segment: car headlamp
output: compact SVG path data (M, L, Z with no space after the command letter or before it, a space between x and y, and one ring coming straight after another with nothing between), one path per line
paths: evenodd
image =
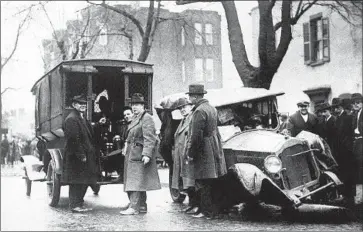
M274 174L280 172L282 168L282 164L281 160L277 157L273 155L266 157L264 161L264 166L267 171Z

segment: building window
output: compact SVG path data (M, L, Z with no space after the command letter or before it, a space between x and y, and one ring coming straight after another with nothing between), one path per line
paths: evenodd
M182 80L184 84L186 81L186 72L185 61L182 61Z
M206 76L206 80L212 82L210 81L214 81L214 63L213 59L206 59L206 73L205 71Z
M309 22L303 24L304 54L304 58L305 64L314 66L312 65L322 64L330 61L330 55L329 32L329 22L327 18L323 18L321 13L311 16Z
M205 24L205 33L206 45L213 45L213 25L211 24Z
M202 24L200 23L195 23L195 44L198 45L202 45Z
M203 59L198 58L196 59L195 60L195 81L203 81Z
M102 28L100 32L99 39L99 44L103 46L107 45L107 30L106 28Z
M182 27L181 34L181 45L184 46L185 44L185 31L184 27Z

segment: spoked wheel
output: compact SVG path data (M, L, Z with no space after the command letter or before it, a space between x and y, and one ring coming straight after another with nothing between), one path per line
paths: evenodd
M60 198L60 190L61 186L60 181L60 177L55 171L55 164L53 160L51 160L48 166L47 177L47 191L49 199L49 205L53 207L57 206L58 203Z
M180 192L178 189L174 189L170 186L172 186L172 169L170 169L169 172L169 188L172 200L177 203L183 203L186 197L186 195L181 193Z

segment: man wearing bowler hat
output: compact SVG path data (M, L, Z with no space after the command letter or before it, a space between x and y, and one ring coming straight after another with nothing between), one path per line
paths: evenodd
M69 205L73 213L74 212L85 212L91 210L90 208L86 208L83 204L84 200L83 200L88 186L96 184L98 173L99 175L98 161L94 144L94 134L91 125L84 117L87 107L87 101L85 96L80 95L72 97L72 110L66 118L63 127L66 142L65 143L64 170L63 174L65 182L69 184Z
M354 201L354 197L356 193L356 188L354 180L355 173L354 169L355 163L352 151L353 142L352 117L351 115L348 115L345 109L350 108L350 99L333 98L332 103L332 109L336 117L336 131L333 148L335 153L336 160L339 166L339 174L344 184L343 195L345 199L347 206L353 205Z
M357 166L357 177L356 181L357 184L361 184L362 182L363 168L362 166L363 162L363 140L362 136L363 131L362 110L362 101L363 99L362 94L358 93L354 93L351 97L352 105L353 111L354 109L353 118L353 130L354 136L353 149L353 153L355 157Z
M192 216L195 217L204 217L211 218L217 216L218 210L216 205L212 198L212 187L216 179L227 172L224 154L222 148L221 139L217 125L217 112L216 108L210 105L207 99L202 98L208 92L204 90L204 85L197 84L189 85L188 96L194 106L189 127L189 137L187 145L186 155L189 162L193 162L194 166L194 176L196 183L196 187L200 192L200 207L201 213Z
M308 107L310 103L307 101L298 101L297 105L299 109L297 112L290 116L289 121L288 119L287 129L290 135L294 137L304 130L307 131L314 133L317 133L316 129L318 121L316 116L313 114L308 112Z

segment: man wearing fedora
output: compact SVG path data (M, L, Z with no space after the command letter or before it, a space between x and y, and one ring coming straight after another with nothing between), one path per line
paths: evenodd
M72 110L66 118L63 127L66 142L65 143L64 170L63 174L65 182L69 184L69 205L73 213L74 212L84 212L92 210L83 206L83 200L88 186L96 184L99 171L98 161L94 144L94 133L91 124L84 118L87 107L87 101L85 96L79 95L72 98Z
M314 133L317 133L316 129L318 121L317 117L313 114L308 112L308 107L310 103L306 101L298 101L297 105L299 109L297 112L290 116L288 122L287 127L288 133L289 131L290 136L294 137L304 130L307 131Z
M345 199L348 206L354 204L354 197L356 193L354 178L355 174L355 171L353 171L355 164L354 157L352 151L353 138L352 121L352 116L348 114L345 110L350 108L350 100L346 99L336 98L332 98L332 107L333 111L336 116L336 131L333 148L335 152L336 160L339 166L339 175L342 180L344 184L343 195Z
M334 141L336 134L336 129L335 125L336 119L331 113L331 106L329 103L325 102L323 103L321 103L320 109L324 118L323 127L323 133L321 137L323 137L327 142L333 153L334 157L335 159L336 157L336 155L334 149Z
M179 110L183 118L177 128L174 135L173 167L172 184L172 188L187 192L189 200L189 206L183 211L188 214L192 214L199 213L199 199L197 194L195 190L195 186L194 173L193 162L189 163L185 162L185 152L188 139L188 132L189 126L191 119L191 113L193 106L191 102L185 97L183 97L178 99L174 107Z
M357 166L357 177L356 181L357 185L362 183L363 171L363 166L362 168L363 162L363 140L362 136L363 131L362 110L362 101L363 99L362 94L358 93L354 93L351 97L352 105L353 111L354 109L353 118L353 130L354 136L353 149L353 153L355 157Z
M131 103L132 110L134 115L131 122L128 127L127 137L125 147L126 149L124 165L124 191L127 192L130 202L120 213L123 215L134 215L147 212L147 198L146 191L162 189L161 188L156 161L157 144L158 140L156 133L155 124L151 115L145 111L145 103L144 96L139 93L132 94Z
M212 198L212 187L218 177L220 177L227 173L227 170L220 136L217 125L217 111L215 107L211 106L207 99L204 99L204 94L208 93L204 89L204 85L196 84L191 84L187 93L190 100L194 105L189 128L189 136L186 154L189 162L193 162L194 168L194 176L196 183L196 187L200 192L200 207L201 213L193 216L196 217L202 217L206 216L211 218L217 216L218 212L217 205Z

